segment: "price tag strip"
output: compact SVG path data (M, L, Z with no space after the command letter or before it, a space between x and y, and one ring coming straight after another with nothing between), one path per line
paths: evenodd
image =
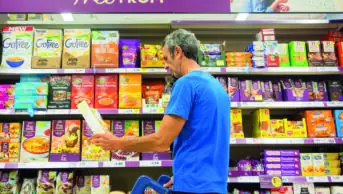
M162 166L162 162L158 160L153 160L151 161L140 161L140 162L139 166L142 167L160 167Z

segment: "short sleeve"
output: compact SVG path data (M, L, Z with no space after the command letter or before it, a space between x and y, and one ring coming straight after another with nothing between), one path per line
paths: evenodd
M172 90L171 95L170 101L169 101L167 109L165 113L167 115L175 115L183 118L186 120L188 120L192 106L194 99L195 95L193 86L191 81L184 79L180 80L178 80L175 84Z

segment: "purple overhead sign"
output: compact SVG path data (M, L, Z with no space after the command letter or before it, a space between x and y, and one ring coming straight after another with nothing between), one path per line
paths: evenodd
M59 13L63 12L82 13L226 13L230 12L230 0L8 0L0 0L0 12L5 13Z

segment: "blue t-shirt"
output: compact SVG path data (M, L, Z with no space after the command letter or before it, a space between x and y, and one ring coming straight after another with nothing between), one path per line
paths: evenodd
M180 78L175 82L171 92L171 98L165 114L179 116L185 119L186 123L178 136L174 142L174 157L173 170L174 182L173 191L196 193L227 193L228 166L229 162L229 147L230 125L230 100L228 95L221 84L212 76L208 73L202 71L196 70Z

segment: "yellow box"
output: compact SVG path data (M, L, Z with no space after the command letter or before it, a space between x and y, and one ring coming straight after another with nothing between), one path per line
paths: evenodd
M271 137L270 124L270 113L269 109L259 109L255 111L253 117L253 129L254 129L253 133L254 137Z
M337 176L341 175L341 168L327 168L329 169L325 169L325 175Z
M313 175L316 176L325 176L325 165L324 154L322 153L314 153L312 154L313 162L313 170L314 168Z
M324 159L327 160L338 160L339 154L337 153L324 153Z
M301 168L302 176L313 176L313 163L312 154L308 153L301 153L300 156Z
M306 138L307 136L307 130L305 118L304 118L300 121L289 121L286 119L284 119L284 124L286 136L288 138Z
M340 160L325 160L325 168L339 168L340 166ZM325 154L324 157L325 159Z
M230 128L231 138L244 138L243 124L242 121L242 110L240 109L231 109L230 114L231 126Z
M282 120L277 120L273 119L270 121L270 125L271 135L272 137L281 138L279 137L284 137L287 135L285 134L284 121Z

